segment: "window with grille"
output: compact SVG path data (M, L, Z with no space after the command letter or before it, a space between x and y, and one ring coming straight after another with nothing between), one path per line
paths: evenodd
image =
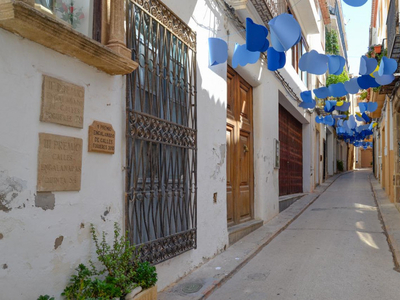
M140 259L156 264L196 247L197 143L196 114L196 34L160 1L152 0L128 0L127 45L132 51L133 59L139 63L138 69L127 78L127 157L126 202L127 224L131 242L136 245Z

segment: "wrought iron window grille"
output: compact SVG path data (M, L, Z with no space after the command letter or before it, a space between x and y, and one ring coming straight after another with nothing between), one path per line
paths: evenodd
M126 198L127 227L131 243L137 246L137 250L140 260L156 264L195 248L197 244L197 144L196 77L196 35L188 26L168 9L160 0L127 0L127 44L132 51L133 59L139 62L139 68L127 77L127 153Z

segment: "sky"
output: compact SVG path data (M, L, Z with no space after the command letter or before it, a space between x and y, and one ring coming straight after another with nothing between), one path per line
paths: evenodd
M358 75L359 68L360 58L363 55L368 51L369 35L369 31L371 16L371 10L372 0L368 0L367 3L360 7L352 7L348 5L342 1L342 6L344 18L345 25L348 45L348 53L349 73L353 73L354 75Z

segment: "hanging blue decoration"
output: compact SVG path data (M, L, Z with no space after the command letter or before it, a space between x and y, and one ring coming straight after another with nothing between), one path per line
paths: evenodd
M377 66L377 60L374 58L369 58L366 56L361 56L360 60L359 73L361 75L369 75L374 72Z
M333 100L329 100L325 101L325 103L324 110L327 112L332 112L334 110L337 103L337 101Z
M362 116L366 123L369 123L371 121L369 117L367 117L369 116L365 114L367 113L362 113Z
M322 99L326 98L330 96L330 92L328 88L326 87L320 87L322 88L314 89L313 91L316 97Z
M381 61L379 70L378 71L379 76L387 75L391 75L397 70L398 66L396 59L388 58L385 56L383 56ZM374 76L376 76L375 73Z
M348 121L348 125L350 129L355 130L356 124L356 123L354 115L350 115Z
M316 123L320 124L324 122L324 117L322 116L316 116L315 119Z
M376 102L360 102L359 105L360 112L363 113L366 111L373 112L378 108L378 103Z
M369 75L363 75L357 78L357 82L361 89L367 89L371 87L379 87L379 85L375 80L374 78Z
M316 51L314 50L310 50L312 51L306 53L302 55L299 61L299 66L300 70L305 71L309 73L317 75L321 75L325 73L327 71L328 67L328 58L325 54L320 54Z
M341 114L339 115L333 115L333 118L338 119L346 118L347 116L348 115Z
M345 88L344 84L340 82L341 83L332 84L328 86L331 96L336 97L341 97L347 95L347 90Z
M346 111L348 110L350 106L350 102L344 102L343 105L339 106L335 106L335 109L338 111Z
M311 92L312 91L303 91L305 92L301 92L300 95L303 101L303 102L299 104L299 107L305 108L309 108L311 109L315 107L316 103L316 101L312 99Z
M288 50L299 42L301 38L301 29L299 24L294 18L291 14L284 13L279 15L271 20L269 23L271 35L270 34L272 45L276 51L283 52Z
M327 55L328 57L328 61L329 73L333 75L338 75L342 74L346 61L345 60L342 56L336 55Z
M391 74L387 75L379 75L379 73L378 72L374 72L375 80L379 85L387 85L391 83L392 83L395 78L394 75Z
M363 5L368 1L366 0L343 0L347 5L355 7L359 7Z
M346 91L350 94L354 94L358 93L358 92L360 88L357 81L357 78L352 78L348 81L344 82L344 84Z
M208 38L209 48L209 66L214 66L226 62L228 57L228 47L227 43L223 40L219 38Z
M236 44L235 47L233 56L232 60L232 64L233 68L235 68L239 65L244 66L248 64L253 64L257 62L259 58L260 54L259 52L253 52L249 51L246 49L246 45L242 45Z
M361 117L363 116L361 116L357 114L356 113L355 119L356 117L356 120L360 122L364 122L365 120Z
M280 52L276 51L273 47L269 47L267 51L267 66L270 71L275 71L279 69L284 67L286 62L286 56L284 52Z
M331 115L326 115L328 116L325 116L324 120L324 124L331 126L334 126L335 122L335 121L332 117Z
M259 52L263 52L267 50L269 46L269 42L267 39L268 34L268 30L265 26L261 25L255 24L251 18L246 18L246 49L249 51L254 52L258 51Z

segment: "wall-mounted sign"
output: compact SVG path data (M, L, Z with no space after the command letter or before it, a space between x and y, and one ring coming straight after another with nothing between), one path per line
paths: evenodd
M98 152L110 154L114 154L115 148L115 132L111 124L97 121L93 121L92 125L89 126L89 139L88 152Z
M275 169L279 169L280 167L280 141L274 139L274 167Z
M72 127L83 128L84 104L84 87L78 86L58 79L43 75L42 99L40 121L45 122L55 123Z
M39 145L38 166L37 187L37 191L79 191L81 187L82 148L82 139L72 137L43 133L39 133Z

